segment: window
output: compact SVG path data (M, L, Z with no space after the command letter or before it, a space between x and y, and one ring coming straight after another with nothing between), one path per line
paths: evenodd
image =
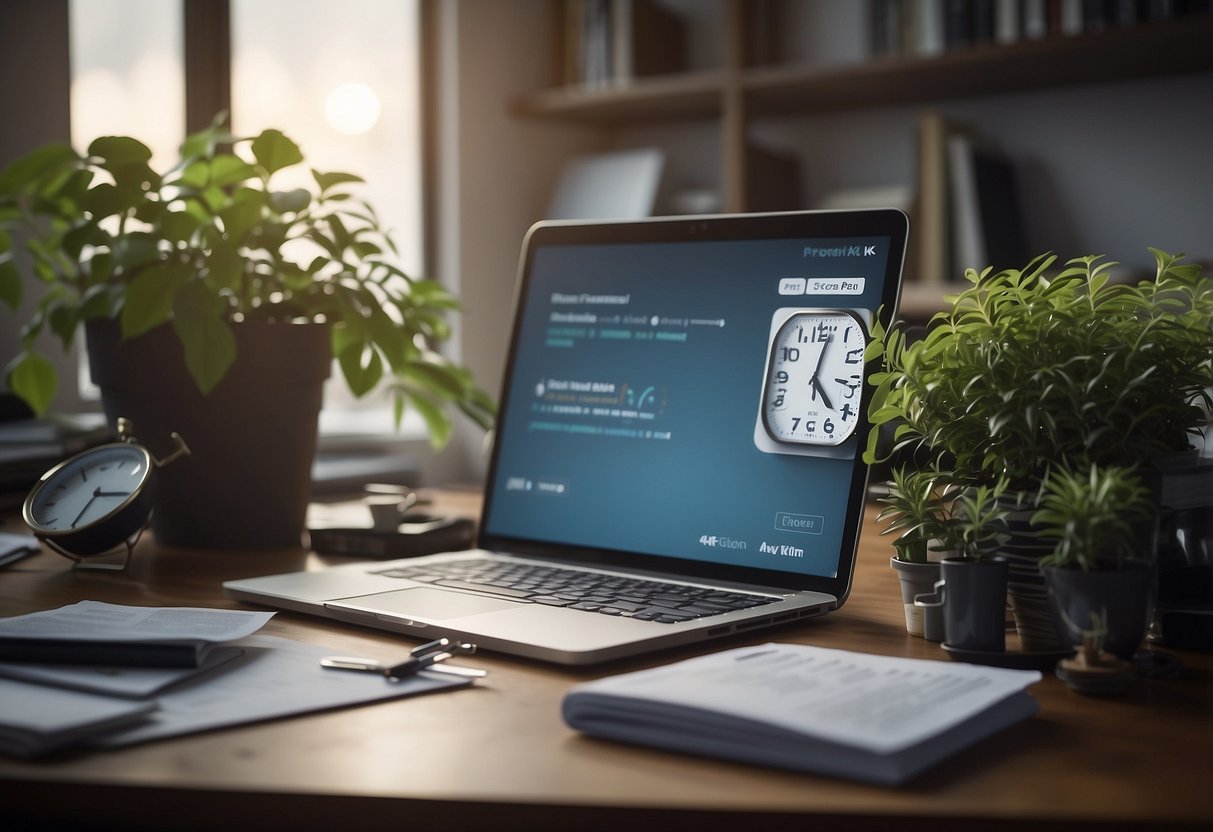
M82 151L97 136L119 134L136 136L153 150L152 166L161 171L172 164L184 135L185 115L184 70L181 4L159 0L71 0L69 15L71 62L71 130L73 146Z
M420 275L423 261L418 3L398 0L346 0L337 15L329 0L232 0L232 123L238 135L253 135L268 127L278 127L299 143L310 166L323 171L340 170L362 176L367 182L360 193L372 204L399 247L402 269ZM390 433L392 429L390 400L374 391L355 401L336 371L326 390L320 429L326 433ZM310 182L310 173L301 169L293 173Z
M339 8L327 0L231 0L231 123L237 135L253 135L270 126L281 129L301 146L311 168L352 172L368 180L361 193L373 206L399 246L402 269L420 275L423 263L419 0L345 0ZM73 144L80 150L98 135L124 134L138 137L153 149L153 167L163 170L172 164L185 133L185 101L184 18L181 0L70 0L72 83L71 115ZM359 400L353 399L336 369L325 393L322 433L391 434L394 430L388 396L374 392ZM281 173L283 187L292 187L288 172L312 185L307 168ZM425 427L406 418L403 436L422 436Z

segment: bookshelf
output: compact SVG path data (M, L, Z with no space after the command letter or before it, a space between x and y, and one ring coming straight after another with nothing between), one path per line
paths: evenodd
M928 57L907 56L879 57L860 63L821 68L793 64L748 66L745 53L753 22L747 2L731 0L727 5L725 64L722 68L637 78L617 86L585 87L572 84L534 91L513 101L510 110L515 117L600 127L694 120L718 120L725 135L721 182L726 183L723 205L727 211L744 211L745 154L742 143L726 139L731 134L745 133L751 120L773 116L804 116L852 110L931 103L973 96L986 96L1203 71L1213 68L1213 40L1209 13L1073 35L1058 35L1006 44L981 44Z

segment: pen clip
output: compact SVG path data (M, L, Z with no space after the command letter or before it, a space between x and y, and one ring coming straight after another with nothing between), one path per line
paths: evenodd
M415 647L403 662L392 665L385 665L378 660L356 657L333 656L322 659L321 664L323 668L376 673L394 681L409 677L423 670L427 670L471 678L479 678L487 675L487 671L440 664L456 655L469 655L476 652L476 645L466 642L455 642L447 638L441 638Z
M475 653L476 645L466 642L453 642L447 638L441 638L414 648L406 660L398 664L384 668L383 673L388 679L400 679L431 667L458 654L466 655Z

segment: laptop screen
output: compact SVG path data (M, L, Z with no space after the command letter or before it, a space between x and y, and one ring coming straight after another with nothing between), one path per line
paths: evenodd
M845 594L853 562L867 471L860 459L866 439L863 345L876 314L890 315L896 300L906 234L905 216L893 210L673 219L586 225L543 222L531 230L524 248L517 308L481 530L481 546L531 554L571 554L595 563L626 563L685 574L753 580Z

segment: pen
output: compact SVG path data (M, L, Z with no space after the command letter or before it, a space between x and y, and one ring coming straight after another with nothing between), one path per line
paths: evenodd
M403 662L388 666L374 659L340 656L327 657L321 660L322 668L377 673L391 680L399 680L426 670L469 678L480 678L488 674L485 670L441 664L456 654L473 654L476 650L476 645L465 642L454 642L446 638L441 638L414 648Z

